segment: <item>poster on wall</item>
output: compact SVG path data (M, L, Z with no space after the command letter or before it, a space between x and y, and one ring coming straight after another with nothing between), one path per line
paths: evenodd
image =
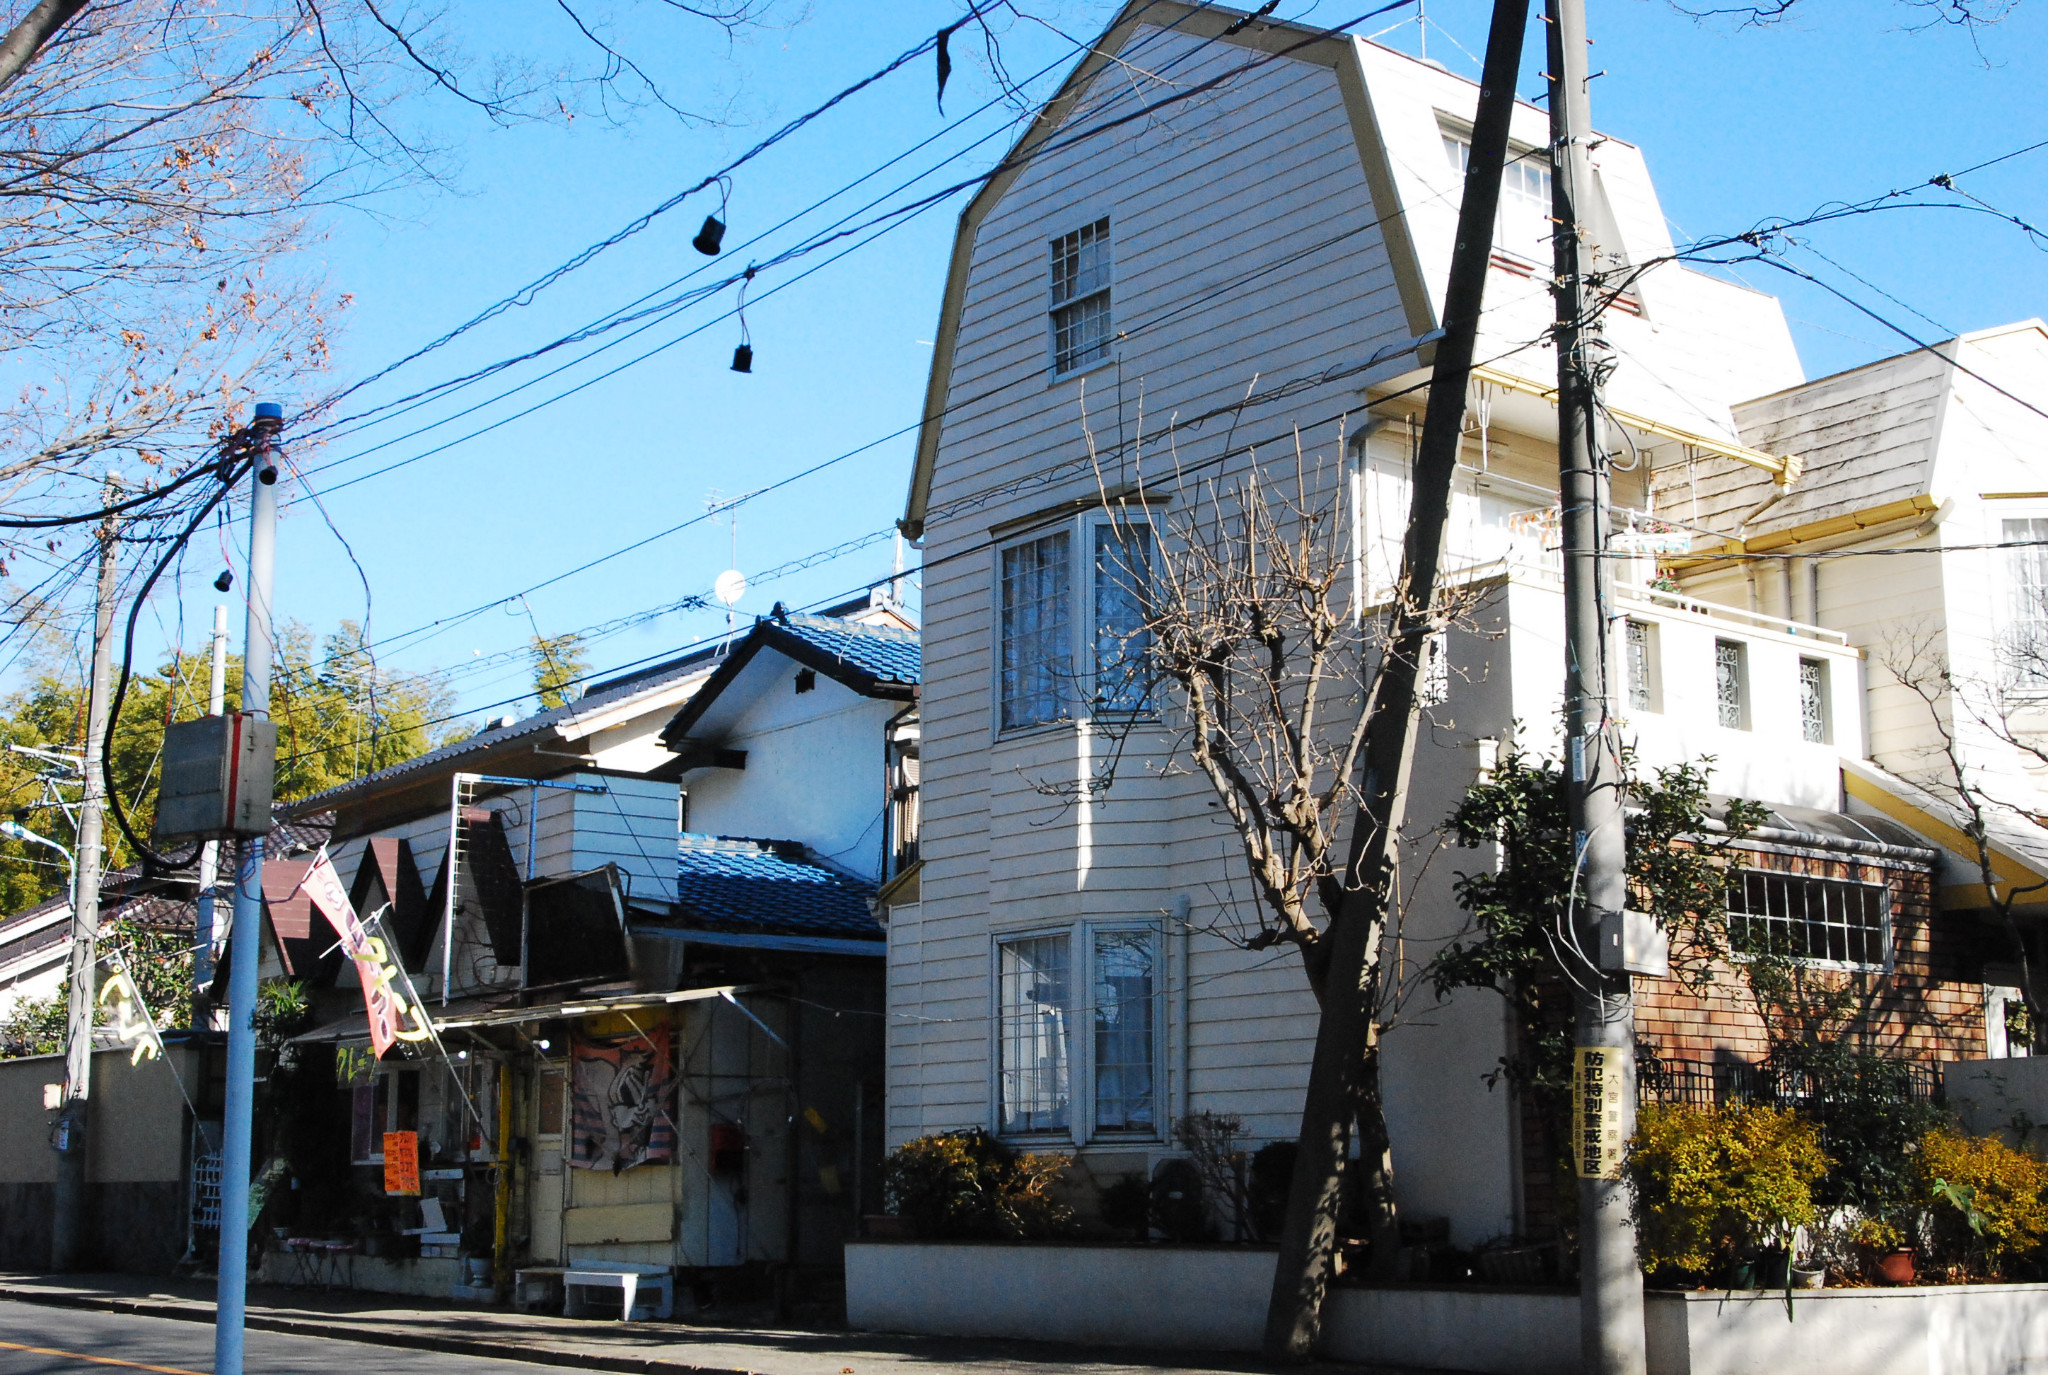
M616 1036L577 1036L572 1043L572 1164L579 1168L618 1172L640 1165L673 1161L676 1147L676 1130L673 1119L676 1081L671 1062L669 1026L660 1025Z
M405 1196L419 1196L420 1184L418 1149L419 1139L415 1132L389 1132L381 1134L384 1159L384 1187L386 1195Z

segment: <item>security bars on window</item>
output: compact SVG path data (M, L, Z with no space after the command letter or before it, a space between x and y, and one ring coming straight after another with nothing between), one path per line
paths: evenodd
M1626 636L1625 643L1629 707L1635 711L1649 711L1653 709L1650 681L1651 663L1650 627L1644 622L1629 619L1625 624Z
M1745 725L1743 646L1737 642L1717 639L1715 646L1716 689L1719 725L1731 729L1742 729Z
M2009 604L2006 645L2017 680L2036 687L2048 686L2048 518L2021 518L2002 521L2002 538L2005 543L2027 545L2006 551Z
M1803 658L1799 661L1799 677L1802 738L1809 742L1824 743L1827 739L1826 693L1827 677L1826 665L1818 660Z
M1810 963L1822 963L1871 970L1887 968L1890 957L1890 894L1887 885L1742 869L1730 887L1728 900L1729 946L1739 955L1769 955Z
M1105 218L1051 241L1051 319L1054 373L1065 374L1108 358L1112 334L1110 300L1111 251L1109 219Z

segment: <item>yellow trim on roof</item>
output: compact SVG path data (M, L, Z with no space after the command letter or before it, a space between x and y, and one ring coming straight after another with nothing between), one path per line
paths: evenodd
M1779 486L1789 487L1796 483L1803 470L1803 460L1795 454L1777 455L1672 425L1610 406L1604 406L1605 413L1625 426L1769 472ZM1555 386L1533 381L1483 365L1472 367L1473 379L1556 403L1558 392Z
M1698 571L1697 564L1741 555L1774 551L1928 515L1939 508L1940 502L1930 494L1921 494L1747 538L1734 538L1666 561L1690 571Z
M1924 811L1886 788L1846 769L1841 772L1846 793L1910 829L1967 858L1976 855L1976 843L1952 823ZM2038 874L1992 844L1991 866L2005 897L2010 898L2013 890L2039 885L2046 876ZM1944 906L1989 906L1985 887L1981 884L1946 886L1941 891Z

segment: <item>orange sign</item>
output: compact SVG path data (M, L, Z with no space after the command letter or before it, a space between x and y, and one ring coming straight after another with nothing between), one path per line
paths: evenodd
M387 1195L419 1196L420 1185L417 1132L387 1132L382 1135L384 1162L384 1189Z

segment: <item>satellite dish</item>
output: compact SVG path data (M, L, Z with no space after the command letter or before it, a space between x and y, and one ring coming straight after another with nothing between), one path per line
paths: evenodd
M723 604L729 608L734 607L745 594L748 586L745 576L738 569L730 569L718 576L714 583L714 596Z

